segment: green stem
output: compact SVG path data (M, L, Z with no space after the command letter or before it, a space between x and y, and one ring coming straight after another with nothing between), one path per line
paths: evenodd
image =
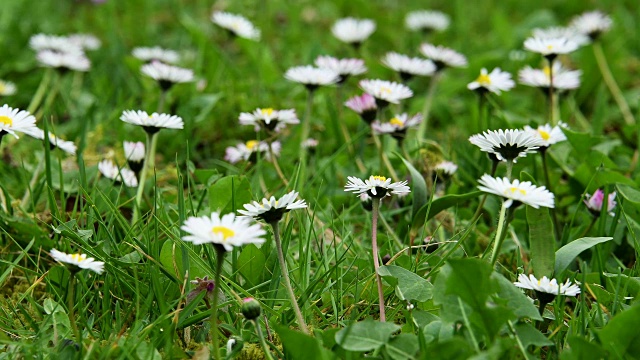
M435 93L441 74L441 72L436 72L432 77L426 94L425 101L422 112L423 119L419 126L417 136L418 145L419 147L425 137L428 127L429 114L431 108Z
M70 273L68 293L67 296L67 300L69 316L69 320L75 337L79 347L81 352L83 348L83 343L81 334L78 328L76 321L74 309L75 301L75 286L76 280L74 271L71 271Z
M304 188L304 183L305 183L308 152L304 145L309 136L311 124L311 113L313 102L314 90L309 90L308 92L307 101L304 118L303 117L299 148L300 168L298 176L297 186L297 190L300 191Z
M167 92L161 89L161 91L158 104L158 108L157 112L161 114L164 109L165 102L166 100L166 96Z
M595 57L599 68L604 80L620 110L626 123L629 125L635 124L635 119L622 93L622 92L614 78L609 67L600 42L595 41L592 45Z
M216 267L214 277L214 294L212 304L212 313L210 318L211 326L211 333L212 343L214 348L213 357L216 360L220 360L219 341L219 335L217 319L217 314L219 298L219 294L221 290L220 282L224 258L226 252L221 245L214 245L216 253Z
M157 133L151 134L147 132L146 147L146 155L144 161L143 166L138 185L136 196L136 203L134 213L132 220L132 224L136 223L140 217L141 209L141 204L145 186L147 176L149 168L153 168L155 165L155 148L157 144Z
M547 158L546 153L546 149L541 151L541 155L544 175L548 191L553 192L550 179ZM560 224L557 217L556 208L554 207L550 209L550 210L554 226L554 230L556 241L560 241L562 232L560 228Z
M399 178L385 152L384 147L380 139L383 135L376 135L372 130L372 136L375 144L378 150L380 159L380 171L382 171L383 164L384 165L394 181L395 182L399 181ZM377 109L378 114L377 118L379 122L383 124L384 116L383 109L379 108Z
M497 260L504 237L502 236L505 231L507 226L505 217L508 206L506 205L509 200L503 201L499 216L498 225L494 242L494 248L491 257L490 261L492 268Z
M294 311L298 322L301 329L305 334L310 334L307 327L296 299L295 294L291 285L288 268L284 257L279 231L279 221L274 222L270 223L273 231L280 268L285 282L285 286L287 290Z
M507 160L506 166L507 170L506 173L506 177L510 180L511 180L512 174L513 164L513 160Z
M256 332L259 338L264 353L267 360L273 360L272 354L271 353L267 345L264 337L259 323L257 320L253 320L254 325L256 329Z
M385 308L384 295L381 278L378 272L380 266L379 261L378 247L377 240L377 225L378 215L381 199L373 197L372 200L372 249L374 264L375 275L377 284L379 302L380 322L386 322Z
M553 59L548 59L549 73L549 86L548 90L549 108L549 115L551 126L555 126L557 122L557 114L555 114L556 104L557 99L554 93L553 72Z
M27 108L27 111L32 114L33 114L40 104L43 98L45 92L48 86L52 76L54 70L51 68L47 68L35 93L30 103Z

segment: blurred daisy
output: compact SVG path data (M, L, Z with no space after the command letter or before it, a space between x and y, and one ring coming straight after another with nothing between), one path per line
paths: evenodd
M103 160L98 164L98 168L101 174L107 178L113 180L117 183L124 183L125 186L130 187L138 187L138 182L135 173L131 170L127 168L119 168L110 160Z
M575 89L580 86L580 79L582 72L579 70L571 70L564 68L560 62L556 61L552 64L553 71L552 75L549 66L546 66L542 69L535 69L528 66L520 70L518 74L519 82L526 86L539 87L546 93L550 86L551 74L553 78L553 84L554 90L561 91Z
M491 73L488 73L486 68L482 68L479 77L474 81L468 84L468 89L481 92L488 91L500 95L502 91L508 91L514 87L515 83L512 79L510 73L502 71L500 68L493 69Z
M579 33L583 34L594 40L598 38L601 34L610 30L613 23L611 17L604 13L599 11L592 11L590 12L586 12L574 18L570 23L570 27Z
M75 144L71 141L67 141L60 139L50 132L48 132L49 142L52 148L56 147L71 155L75 155L77 148ZM34 128L25 132L28 135L35 138L40 140L44 140L45 136L43 130L39 128L35 127Z
M174 129L183 129L184 125L182 118L176 115L152 113L150 116L146 111L136 110L138 111L130 110L124 110L119 120L135 125L142 126L145 131L150 134L156 134L161 128Z
M192 70L165 64L158 61L154 61L141 67L141 72L157 81L162 89L166 91L171 88L174 84L192 82L194 79L194 75Z
M189 217L180 229L188 234L182 238L184 241L191 242L197 245L210 243L214 245L222 246L225 251L232 251L234 246L238 247L247 244L261 244L265 241L263 237L266 233L259 224L251 224L251 219L246 217L237 217L234 213L225 214L222 218L218 212L214 212L209 216Z
M225 29L235 36L252 40L259 40L261 35L260 31L248 20L242 16L225 12L216 11L212 14L211 21L215 24Z
M376 79L374 80L366 79L359 82L360 88L375 98L378 107L386 107L389 103L398 104L402 100L406 99L413 96L411 89L404 85L399 83Z
M0 96L10 96L16 93L16 87L14 83L9 81L0 80Z
M66 52L66 53L49 50L43 50L36 53L36 58L41 66L55 68L59 68L63 70L68 70L85 72L89 70L91 65L90 61L87 58L82 52Z
M441 46L437 46L427 43L423 43L420 48L420 51L424 56L433 61L436 66L436 71L440 71L447 67L467 67L467 60L465 56L451 49Z
M585 35L570 27L566 27L554 26L555 27L541 28L537 28L533 30L533 37L544 38L566 38L574 42L579 46L583 46L589 43L590 41L589 37Z
M513 284L520 288L534 290L538 292L554 295L577 296L581 291L578 285L572 284L570 280L568 280L563 284L558 284L556 279L548 279L545 275L540 279L538 279L532 274L527 277L525 274L518 274L518 280Z
M293 124L299 124L300 122L296 114L294 109L282 110L275 110L272 108L258 108L252 113L241 113L239 117L239 121L241 125L253 125L255 130L258 131L262 127L270 131L275 131L277 132L283 129L286 125Z
M77 272L84 269L87 269L100 274L104 271L104 262L97 261L93 258L88 258L86 254L67 254L52 248L50 252L51 257L55 260L66 265L71 265L67 268L72 272Z
M155 47L138 47L133 49L132 54L135 58L143 61L148 62L158 61L167 64L176 64L179 60L179 55L176 51L165 49L157 46Z
M555 38L535 37L531 37L525 40L524 45L526 50L542 54L546 58L551 61L558 55L572 52L578 49L578 44L571 40L565 37Z
M434 168L434 170L446 176L451 176L457 171L458 167L459 166L450 161L441 161L441 162L437 164Z
M529 132L523 130L515 129L503 130L501 129L496 131L492 130L488 130L483 133L474 135L468 139L471 143L479 147L481 151L487 152L496 156L499 161L511 161L516 162L518 157L526 157L526 153L532 153L545 143L538 137L533 135Z
M12 108L5 104L0 109L0 141L5 134L10 134L17 138L18 138L17 132L21 132L26 133L32 131L36 128L35 124L36 120L35 117L26 111Z
M310 91L317 89L320 86L334 84L340 80L340 75L335 71L325 68L318 68L308 65L306 66L297 66L288 69L284 75L287 80L303 84Z
M309 138L301 145L305 148L309 149L310 151L315 150L316 147L318 146L319 142L318 140L311 138Z
M586 194L586 199L584 202L590 212L595 216L599 216L603 208L603 204L605 195L603 190L597 189L592 195ZM615 214L614 210L617 204L615 200L616 192L612 192L608 194L607 201L607 210L610 216L614 216Z
M355 96L347 100L344 104L346 106L357 113L368 125L376 118L377 114L377 107L375 98L371 94L365 93L360 96Z
M263 198L261 202L254 201L244 205L244 210L238 210L238 212L244 216L251 217L257 220L263 220L270 224L281 220L283 215L291 210L298 209L307 208L306 200L296 200L299 194L295 191L291 191L277 200L273 195L270 199Z
M123 144L125 157L131 170L137 175L142 169L144 165L144 160L146 155L145 146L144 142L134 142L124 141Z
M561 128L565 124L561 123L560 125L556 126L552 126L549 124L541 125L536 129L532 128L529 126L524 126L524 131L530 132L532 136L540 138L541 142L540 149L545 149L554 144L563 141L567 140Z
M329 69L341 76L337 82L339 84L343 83L351 76L359 75L365 73L367 70L363 60L353 58L339 59L329 56L319 56L315 61L315 65L319 67Z
M410 118L408 114L404 113L403 114L399 114L393 117L389 122L381 123L378 121L373 122L371 126L374 132L378 134L389 134L399 141L403 140L405 138L408 128L414 127L420 124L422 120L422 114L417 114L411 117Z
M401 195L410 193L410 189L407 185L407 181L397 182L391 183L391 179L381 176L371 176L363 181L362 179L348 175L348 182L345 186L345 191L349 192L353 192L359 195L365 193L371 197L380 199L386 196L392 196L390 194Z
M448 28L450 24L450 20L449 16L439 11L427 10L419 10L408 13L405 19L406 28L412 31L436 31L440 32Z
M100 48L102 42L98 38L93 35L89 34L75 33L77 34L72 34L67 37L69 42L85 50L96 50Z
M382 62L385 66L395 71L399 74L403 81L408 81L414 76L431 76L436 70L436 66L432 61L415 57L411 57L393 52L389 52L383 57Z
M265 158L270 161L271 155L269 149L269 145L267 142L254 140L250 140L245 143L239 143L238 145L226 148L224 159L233 164L243 161L255 161L256 153L264 153ZM271 152L277 157L279 156L281 148L280 142L276 141L271 144Z
M544 186L538 187L527 181L521 182L517 179L511 181L507 178L494 178L485 173L478 182L482 185L477 187L482 191L500 196L506 199L505 206L510 208L514 202L526 204L535 208L543 207L554 208L554 194L548 191Z
M334 36L341 41L352 45L356 47L360 46L376 29L376 25L374 21L369 19L359 19L348 17L336 21L332 27L331 30Z
M58 53L69 53L82 54L83 52L82 47L77 43L71 41L68 37L43 34L42 33L34 35L30 38L29 45L35 52L50 51Z

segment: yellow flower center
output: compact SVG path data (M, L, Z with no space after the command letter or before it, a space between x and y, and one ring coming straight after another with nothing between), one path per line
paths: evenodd
M547 50L552 50L553 49L553 45L547 45Z
M517 192L520 192L521 195L526 195L526 190L518 188L519 187L512 187L507 190L508 191L510 191L512 195L513 194Z
M271 116L273 114L274 110L273 108L264 108L260 110L263 115L267 116Z
M404 124L399 118L395 117L389 121L390 124L401 127L405 125Z
M550 138L550 134L547 132L543 130L539 129L538 132L542 138L543 140L548 141Z
M5 83L0 81L0 93L4 93L4 92L6 88Z
M383 176L373 176L374 181L375 180L378 180L383 182L386 181L387 178Z
M545 66L543 69L544 74L548 77L551 75L551 68L549 66Z
M79 262L83 262L86 258L86 254L72 254L71 257L74 261Z
M476 80L479 84L484 85L489 85L491 84L491 80L488 74L480 74L478 78Z
M5 126L12 127L13 125L13 120L9 117L3 115L1 116L0 117L0 123L4 124Z
M231 28L235 30L237 30L239 28L239 24L238 22L234 22L231 24Z
M246 147L247 147L249 151L253 151L257 146L260 143L256 140L251 140L246 142Z
M385 93L389 94L393 91L389 88L385 87L381 87L380 90L381 93Z
M211 231L215 234L217 234L222 235L223 239L223 241L225 241L231 237L235 236L235 232L232 230L226 227L222 226L214 226Z

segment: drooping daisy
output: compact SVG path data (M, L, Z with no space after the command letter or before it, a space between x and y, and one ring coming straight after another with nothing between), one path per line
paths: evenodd
M562 130L563 123L559 124L561 125L552 126L549 124L540 125L537 129L532 128L529 126L525 126L524 130L531 133L534 136L538 137L543 141L539 149L545 149L554 144L563 141L567 139Z
M257 220L263 220L268 223L280 221L284 214L292 210L297 209L307 208L306 200L296 200L299 194L295 191L292 191L277 199L273 196L268 199L263 197L262 202L254 201L248 204L243 205L246 210L238 210L239 213L245 216L253 218Z
M365 73L367 70L363 60L354 58L339 59L329 56L319 56L315 61L315 65L321 68L325 68L333 71L341 75L337 83L342 84L351 76L359 75Z
M340 79L340 75L335 71L325 68L319 68L309 65L305 66L297 66L288 69L284 75L287 80L303 84L310 91L312 91L323 85L329 85L337 83Z
M89 59L85 56L83 52L58 52L50 50L42 50L37 53L36 57L41 66L54 68L58 68L62 70L68 70L85 72L89 70L91 65Z
M77 148L75 144L71 141L66 141L59 138L50 132L48 132L49 143L52 148L56 147L71 155L75 155ZM43 130L34 126L34 128L25 132L28 135L35 138L40 140L44 140L45 136Z
M17 138L18 138L17 132L21 132L25 133L34 130L36 121L35 117L26 111L12 108L5 104L0 109L0 141L5 134L10 134Z
M146 154L145 144L142 142L134 142L124 141L123 145L125 157L131 170L137 175L142 169L144 165L144 161Z
M571 40L564 37L556 38L534 37L530 37L525 40L524 45L525 49L534 52L542 54L546 58L552 61L557 55L570 53L578 49L578 44Z
M613 22L610 16L600 11L592 11L590 12L586 12L574 18L570 23L570 27L580 33L590 37L593 40L597 39L601 34L608 31L611 27Z
M468 89L482 92L487 91L500 95L502 91L508 91L514 87L515 83L512 79L510 73L502 71L500 68L493 69L491 73L488 73L486 68L482 68L479 77L474 81L468 84Z
M16 87L14 83L9 81L0 80L0 96L10 96L16 93Z
M553 72L552 72L548 65L541 69L535 69L527 66L518 72L519 82L526 86L539 87L546 93L548 93L551 77L553 77L553 87L555 91L561 91L575 89L580 86L580 77L583 71L577 70L571 70L564 68L560 62L556 61L552 64Z
M138 110L136 111L132 110L124 110L119 120L135 125L142 126L145 131L150 134L156 134L161 128L174 129L183 129L184 125L182 118L176 115L152 113L150 116L146 111Z
M98 164L98 168L101 174L107 178L113 180L118 183L124 183L125 186L130 187L138 187L138 181L134 172L127 168L119 168L110 160L103 160Z
M157 81L162 89L165 91L169 90L174 84L192 82L194 79L194 75L192 70L165 64L158 61L154 61L150 63L143 65L141 69L141 72Z
M397 140L401 141L405 138L407 130L412 127L419 125L422 120L422 114L417 114L410 117L407 113L403 113L394 116L389 122L381 123L378 121L373 122L371 126L375 133L380 134L390 134Z
M219 212L214 212L209 216L193 217L189 217L181 228L181 230L189 234L182 238L184 241L191 242L197 245L210 243L214 245L222 246L225 251L232 251L234 246L238 247L247 244L261 244L265 241L263 237L266 233L259 224L251 224L251 219L246 217L237 217L234 213L225 214L221 218Z
M603 209L604 195L604 190L598 189L591 195L586 193L586 199L584 202L590 212L595 216L599 216ZM617 204L615 200L616 192L612 192L608 194L607 201L607 210L610 216L614 216L615 214L614 210Z
M153 47L138 47L133 49L132 55L138 59L143 61L148 62L158 61L167 64L174 64L178 62L180 58L178 53L176 51L162 48L157 46Z
M240 114L239 119L240 124L245 125L253 125L256 132L262 127L263 127L269 131L275 131L277 132L283 129L286 125L293 124L299 124L300 122L296 114L294 109L282 110L275 110L272 108L258 108L252 113L246 113L244 112Z
M433 61L436 66L436 71L440 71L447 67L467 67L467 60L465 56L452 49L441 46L437 46L427 43L423 43L420 48L420 51L424 56Z
M353 192L357 194L367 193L371 197L380 199L386 196L392 196L390 194L401 195L410 193L410 189L407 185L408 181L397 182L391 183L391 179L383 176L371 176L363 181L362 179L348 175L348 182L345 186L345 191L349 192Z
M405 19L406 28L412 31L423 31L427 32L432 31L437 31L439 32L447 29L450 23L450 19L448 15L439 11L429 10L419 10L408 13Z
M365 93L360 96L355 96L346 101L344 105L359 114L363 121L369 124L376 118L377 112L377 107L375 98L371 94Z
M415 57L411 57L394 52L389 52L382 58L382 63L389 68L395 71L399 74L403 81L408 81L414 76L431 76L436 70L436 66L432 61Z
M93 35L89 34L75 33L77 34L72 34L67 37L69 42L83 49L88 50L96 50L100 48L102 42L98 38Z
M483 133L474 135L468 139L471 143L479 147L482 151L487 152L496 156L499 161L511 161L516 162L518 157L526 157L526 153L532 153L545 143L538 137L534 136L530 133L523 130L515 129L501 130L488 130Z
M515 202L519 202L536 208L543 207L554 208L554 194L548 191L544 186L538 187L534 185L529 181L521 182L517 179L511 181L507 178L494 178L485 173L478 182L482 185L477 187L482 191L504 197L506 199L505 206L510 207Z
M360 88L375 98L378 107L386 107L389 103L398 104L402 100L406 99L413 96L412 90L408 87L402 84L394 82L376 79L374 80L366 79L360 81L359 84Z
M341 41L352 45L356 47L360 46L376 29L376 25L374 21L369 19L359 19L348 17L336 21L332 27L331 30L334 36Z
M267 160L271 160L271 152L277 157L279 156L281 148L280 142L276 141L271 144L271 151L269 149L269 145L267 142L254 140L250 140L245 143L239 143L237 146L227 147L225 153L224 159L233 164L243 161L255 161L256 153L263 153Z
M568 280L563 284L558 284L556 279L548 279L545 275L540 279L538 279L532 274L527 277L525 274L518 274L518 281L513 284L520 288L534 290L538 292L554 295L577 296L581 291L578 285L572 284L570 280Z
M575 28L568 27L552 26L554 27L542 28L537 28L532 31L533 37L544 38L566 38L574 42L579 46L583 46L591 42L588 36L579 32Z
M87 269L100 274L104 271L104 262L97 261L93 258L88 258L86 254L69 254L59 251L53 248L50 252L51 257L55 260L66 265L69 265L68 269L72 272L77 272L83 269Z
M71 41L69 37L44 34L43 33L34 35L30 38L29 45L34 51L39 52L49 50L58 53L83 53L82 48L79 44Z
M309 138L302 143L302 147L306 148L309 152L313 153L317 147L319 143L320 142L316 139L312 138Z
M450 161L441 161L441 162L437 164L434 168L435 171L443 175L447 176L451 176L457 171L458 167L459 166Z
M226 12L216 11L211 15L211 21L217 25L225 29L235 36L252 40L259 40L261 35L260 30L256 28L249 20L242 16Z

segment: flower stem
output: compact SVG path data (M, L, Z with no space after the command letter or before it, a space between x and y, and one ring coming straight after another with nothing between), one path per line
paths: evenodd
M635 119L622 93L622 92L614 78L609 67L600 42L596 41L592 46L597 63L604 80L620 110L626 123L629 125L635 124Z
M210 318L212 343L214 348L213 356L215 360L220 360L219 341L218 337L219 335L217 317L218 304L219 300L220 284L222 269L226 252L221 245L214 245L216 253L216 266L214 278L214 294L212 302L212 313Z
M75 337L78 344L81 352L83 348L82 341L82 337L77 325L75 315L74 309L75 299L75 286L76 280L74 271L71 271L70 273L68 293L67 296L67 300L69 316L69 320Z
M256 329L256 332L259 338L264 353L267 360L273 360L273 358L264 338L260 325L258 321L254 319L253 322Z
M549 114L550 122L554 127L557 123L556 106L557 97L554 93L553 72L553 59L548 57L549 73L549 86L548 90L549 110Z
M314 90L308 90L307 101L304 117L302 123L301 135L300 140L299 148L300 168L297 181L297 190L299 191L304 188L304 186L306 175L306 171L308 156L308 152L304 145L309 136L311 124L311 113L313 102Z
M507 169L506 173L506 177L510 180L511 180L512 174L513 164L513 160L507 160L506 165Z
M494 242L494 248L491 257L490 262L493 267L498 257L502 243L504 239L503 234L506 230L507 225L505 217L508 206L507 207L508 200L503 201L499 216L498 225Z
M146 180L149 168L153 168L155 165L155 154L157 142L157 133L151 134L147 132L146 149L146 155L144 161L143 166L138 185L136 196L136 202L134 214L132 220L132 224L136 223L140 217L141 210L140 209Z
M547 161L546 150L542 150L541 153L542 162L544 175L547 188L550 192L553 192L549 175L548 163ZM561 239L561 234L562 234L558 220L555 207L550 209L552 219L554 226L556 242Z
M30 103L27 108L27 111L32 114L33 114L40 104L43 98L45 92L51 80L52 75L54 70L51 68L46 69L42 79Z
M285 281L285 286L288 292L292 305L292 307L296 315L299 325L301 329L305 334L309 334L309 332L296 299L295 294L291 285L288 269L283 253L281 241L279 231L279 222L275 221L270 224L272 228L276 244L276 248L278 256L278 259L282 275Z
M420 124L418 130L417 135L418 147L422 142L426 134L430 111L435 93L437 85L441 76L441 72L437 71L432 77L426 94L425 101L422 112L423 120Z
M372 137L377 148L379 152L380 160L380 167L382 172L383 164L387 169L387 170L395 182L399 181L399 178L386 154L382 143L380 139L383 135L376 135L372 130ZM384 118L384 113L382 108L378 108L377 112L379 113L377 117L379 122L383 124Z
M386 321L384 298L384 295L381 278L378 272L379 266L377 236L377 226L378 214L381 200L378 198L372 198L372 250L374 263L374 267L378 291L379 303L380 319L381 323Z

